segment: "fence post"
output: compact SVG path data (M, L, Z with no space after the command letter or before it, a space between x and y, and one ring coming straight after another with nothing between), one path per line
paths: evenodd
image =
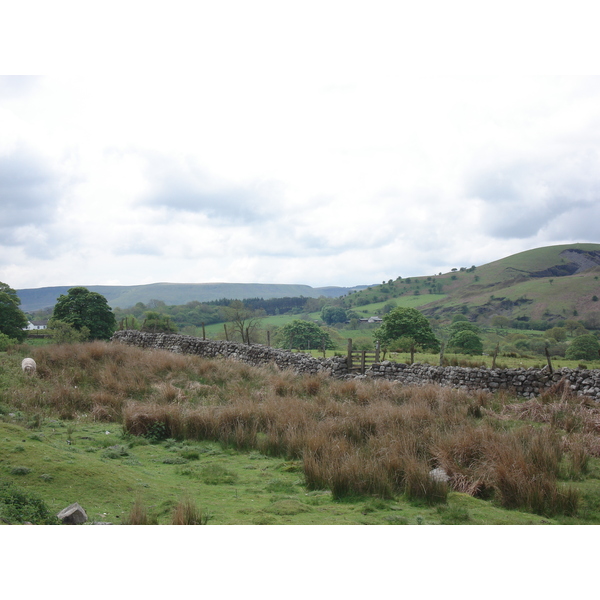
M225 333L226 341L229 341L227 329L226 324L224 324L224 329Z
M206 340L205 325L204 321L203 323L202 321L202 326L203 340Z
M270 332L271 331L267 330L267 345L269 348L271 344L270 343Z
M361 374L365 375L366 365L366 352L364 349L361 353Z
M348 338L347 362L347 364L349 373L351 371L353 367L352 360L352 339Z
M545 352L547 360L547 362L550 374L554 373L553 372L553 370L550 355L548 350L548 346L545 347Z
M376 342L375 358L375 362L379 363L380 361L380 343L378 339Z

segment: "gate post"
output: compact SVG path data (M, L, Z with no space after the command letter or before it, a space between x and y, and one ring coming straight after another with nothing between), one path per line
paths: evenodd
M351 371L353 366L352 361L352 339L348 337L347 363L348 370L349 372Z

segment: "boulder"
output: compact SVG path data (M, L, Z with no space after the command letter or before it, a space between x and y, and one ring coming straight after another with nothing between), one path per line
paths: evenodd
M72 504L65 508L57 514L57 518L62 521L63 524L71 525L84 524L87 520L87 515L84 509L76 502Z

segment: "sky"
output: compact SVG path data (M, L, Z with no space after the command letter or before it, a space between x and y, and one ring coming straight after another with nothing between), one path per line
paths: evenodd
M212 2L23 2L7 8L0 37L0 178L0 280L17 289L64 285L133 285L158 282L246 282L352 286L479 265L539 246L600 241L600 78L598 38L592 2L337 2L232 1Z

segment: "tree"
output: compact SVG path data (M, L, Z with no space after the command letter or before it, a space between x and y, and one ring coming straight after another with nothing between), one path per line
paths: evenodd
M379 341L382 346L386 347L395 340L402 338L413 338L414 344L426 349L430 349L435 352L439 351L440 343L434 334L430 324L426 317L417 310L412 308L399 307L384 315L382 324L374 333L375 340Z
M503 329L510 326L511 322L509 318L501 315L494 315L491 320L491 326Z
M329 305L323 307L321 311L321 317L323 321L329 325L332 325L338 323L345 323L347 319L347 313L345 309L338 307Z
M235 300L226 307L222 308L223 317L227 322L231 322L233 327L233 331L239 335L243 343L250 343L251 339L251 335L258 326L261 318L265 316L265 310L255 310L247 308L241 301Z
M178 331L177 326L173 324L168 316L155 311L146 311L144 314L144 320L140 331L148 332L175 333Z
M460 353L473 355L476 354L482 354L483 350L483 345L480 337L473 331L467 329L459 331L452 335L448 343L449 350Z
M19 307L21 302L15 290L11 288L8 284L0 282L0 332L15 340L20 342L24 340L27 334L24 330L28 323L27 317Z
M576 337L567 349L565 357L570 360L597 360L600 356L600 345L597 339L594 335L589 334Z
M69 324L80 332L87 326L90 339L110 339L116 327L116 319L104 296L95 292L90 292L86 287L75 287L68 290L67 294L59 297L55 306L51 321L58 320Z
M279 329L276 335L276 341L279 346L285 348L308 349L322 349L324 344L326 349L334 349L335 345L329 334L315 323L297 319Z
M457 333L463 331L470 331L477 334L480 333L480 328L475 324L466 320L464 321L456 321L452 323L450 327L451 333L451 337Z

